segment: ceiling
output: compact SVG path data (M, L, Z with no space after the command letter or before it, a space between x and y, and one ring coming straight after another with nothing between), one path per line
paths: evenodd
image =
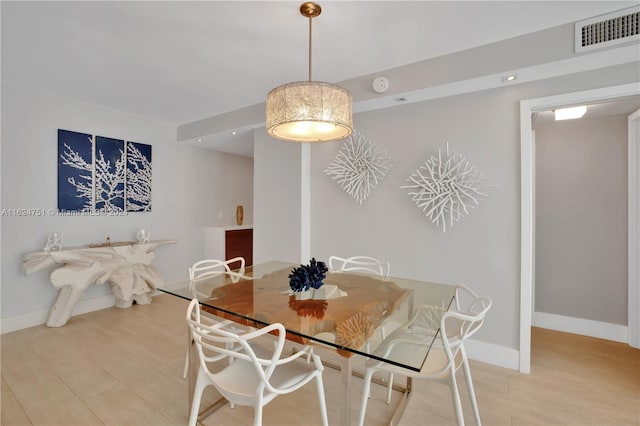
M244 1L123 1L19 2L1 1L2 82L37 87L86 102L172 124L177 126L263 102L269 90L285 82L305 80L307 75L308 21L298 13L300 2ZM443 1L324 1L322 15L313 21L313 77L318 80L338 82L609 12L639 4L635 2L597 1Z

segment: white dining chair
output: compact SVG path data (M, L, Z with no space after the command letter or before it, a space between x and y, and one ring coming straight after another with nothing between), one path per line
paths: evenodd
M241 276L245 274L245 259L242 257L237 257L227 260L209 259L201 260L193 264L189 269L189 277L191 281L204 279L217 276L224 272L233 272ZM240 267L236 269L233 269L229 266L237 262L240 262ZM238 281L238 279L234 279L234 283Z
M198 292L198 283L204 280L222 276L228 277L232 283L236 283L243 279L251 279L245 276L245 259L242 257L237 257L227 260L207 259L196 262L192 266L188 268L189 277L190 281L189 285L193 298L206 298L211 296ZM183 379L187 378L189 362L188 351L187 349L183 371ZM236 270L232 270L230 265L240 261L240 267ZM191 345L191 337L188 335L188 345Z
M223 397L233 404L254 407L254 425L262 425L262 409L276 397L296 391L315 378L323 426L328 424L325 397L322 377L323 367L319 356L313 353L311 348L307 346L285 358L281 358L285 340L285 328L281 323L275 323L263 328L237 334L224 323L208 321L200 313L200 307L197 299L193 299L189 305L186 318L197 349L200 361L188 423L191 426L195 426L203 391L209 386L214 386ZM271 349L259 346L254 341L270 333L276 333L277 337ZM224 360L226 357L232 361L216 373L211 371L208 363Z
M373 274L379 276L388 277L390 272L390 263L381 261L373 257L367 256L355 256L346 258L335 256L330 256L329 261L329 270L335 272L360 272Z
M354 256L347 258L336 256L330 256L329 261L329 271L336 272L355 272L371 274L383 277L389 277L390 269L390 263L382 261L374 257L368 256ZM393 373L390 373L388 379L388 401L390 401L393 387ZM384 325L380 329L380 335L382 340L386 339L387 329ZM371 348L367 341L366 348L367 353Z
M416 372L369 358L365 364L364 385L361 407L358 424L363 426L372 376L378 371L389 372L417 379L435 380L450 385L456 422L459 426L464 425L464 417L457 383L455 375L459 368L463 368L475 421L477 425L481 425L480 417L465 349L464 342L479 330L492 303L489 297L480 297L468 287L462 285L457 287L455 301L451 309L447 312L445 307L429 306L418 307L410 322L396 329L375 351L386 359L400 359L413 356L419 347L431 344L436 333L440 339L438 344L434 343L420 371ZM471 297L471 303L462 310L459 302L461 297Z

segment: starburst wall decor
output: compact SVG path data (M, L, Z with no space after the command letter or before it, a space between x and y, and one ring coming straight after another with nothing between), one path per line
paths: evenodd
M361 205L384 178L392 166L394 161L386 152L375 145L366 136L354 129L353 133L346 140L333 161L324 172L335 181L352 197Z
M410 189L408 194L416 204L436 226L441 227L445 233L448 225L450 228L456 222L469 213L469 209L478 205L480 200L488 196L484 189L489 187L487 180L462 154L450 150L447 142L445 154L439 148L437 157L433 155L413 174L406 180L412 184L400 186L404 189Z

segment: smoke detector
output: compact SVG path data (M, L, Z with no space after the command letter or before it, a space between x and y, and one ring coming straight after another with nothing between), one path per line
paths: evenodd
M380 77L375 78L372 83L373 90L377 93L383 93L387 91L389 87L390 83L388 78L383 76L378 76Z

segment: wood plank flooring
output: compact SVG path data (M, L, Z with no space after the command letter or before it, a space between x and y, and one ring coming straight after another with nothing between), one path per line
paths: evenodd
M1 335L1 425L84 425L184 425L188 419L187 384L181 377L185 351L186 331L184 320L187 302L168 295L154 297L152 304L124 309L111 308L73 317L65 327L55 328L40 326ZM528 375L472 361L471 368L482 419L485 425L567 425L640 425L640 351L623 344L534 328L532 332L532 373ZM414 395L401 420L401 425L455 425L449 389L444 385L416 381ZM311 384L296 393L277 398L264 409L264 424L281 426L321 424L315 387ZM253 413L251 408L225 406L204 421L205 425L244 425L252 423ZM367 410L366 425L385 425L393 409L384 403L386 388L374 385ZM324 377L330 425L339 421L339 392L332 391L340 385L340 373L327 367ZM357 418L362 382L355 378L353 389L353 422ZM469 424L473 423L463 378L460 377L465 416ZM216 398L215 390L207 390L207 399ZM400 396L394 391L394 404Z

